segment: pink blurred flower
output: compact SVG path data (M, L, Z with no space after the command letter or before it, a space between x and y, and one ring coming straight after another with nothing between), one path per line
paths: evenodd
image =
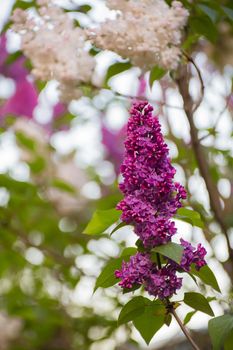
M14 61L13 63L9 64L6 63L9 54L8 54L6 46L7 40L5 33L0 38L0 73L6 77L13 79L15 83L15 91L13 95L0 107L0 119L4 118L8 115L12 115L17 117L21 116L25 117L29 119L33 119L33 114L34 110L38 103L38 97L39 93L34 82L30 81L29 72L25 66L25 62L26 60L24 56L21 56ZM45 126L46 130L50 133L54 132L53 127L53 121L61 117L66 112L66 108L64 104L58 103L53 107L53 117L52 122Z

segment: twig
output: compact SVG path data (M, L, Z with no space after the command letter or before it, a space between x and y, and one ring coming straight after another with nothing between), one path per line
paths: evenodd
M174 309L175 308L171 308L170 312L174 317L179 325L182 331L183 332L187 339L195 350L200 350L200 349L196 343L195 343L190 334L182 322Z
M183 51L183 54L190 63L192 63L196 70L200 81L201 87L201 95L199 100L195 106L194 107L192 111L193 113L198 109L201 104L203 100L204 94L204 88L205 90L203 79L199 68L193 59L193 58Z
M188 89L189 79L189 75L187 67L180 67L179 77L177 80L177 82L181 96L182 94L184 104L184 108L190 127L190 134L194 152L199 169L202 176L205 182L209 196L210 201L210 205L213 212L216 220L219 224L223 233L225 236L228 248L230 258L231 262L231 271L229 271L232 279L233 279L233 250L231 247L226 225L223 218L223 212L221 206L220 197L216 186L211 177L210 171L206 157L202 146L199 142L198 135L198 131L194 124L193 115L193 102Z
M143 96L139 96L125 95L113 90L111 90L117 97L121 98L134 100L147 101L151 103L157 104L157 105L161 107L164 106L168 108L179 109L179 110L183 110L183 107L171 105L165 102L165 101L163 102L151 99L146 98L148 97Z
M170 302L169 298L166 298L163 302L166 308L167 312L167 314L172 314L176 320L182 331L186 337L187 339L195 350L200 350L200 349L196 344L189 333L185 326L183 324L176 312L174 308L174 303ZM161 254L157 253L156 252L158 270L159 269L163 268L162 267L160 255Z

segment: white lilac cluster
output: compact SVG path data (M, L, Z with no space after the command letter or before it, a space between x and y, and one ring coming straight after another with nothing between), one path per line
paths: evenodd
M53 5L50 1L38 0L39 7L37 16L33 16L29 12L18 9L15 10L12 18L14 23L13 28L16 32L20 34L22 38L22 51L31 61L33 68L32 73L38 80L46 81L54 79L59 82L59 88L61 95L61 100L65 102L69 102L73 99L79 98L82 94L80 87L83 84L90 82L95 64L94 58L89 54L85 48L86 44L86 35L83 29L74 26L74 23L67 13L57 6Z
M107 4L110 9L118 10L115 20L108 20L100 25L100 26L89 31L89 36L97 47L113 51L125 58L129 58L133 65L140 67L144 71L150 70L153 66L158 65L168 70L177 68L181 55L181 51L180 47L182 39L182 31L186 23L188 16L188 12L179 1L173 1L170 8L164 0L107 0Z

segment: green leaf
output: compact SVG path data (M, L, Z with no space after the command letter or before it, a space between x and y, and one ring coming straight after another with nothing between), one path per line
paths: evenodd
M169 327L172 321L172 317L171 314L167 314L165 317L165 324Z
M212 8L208 6L203 4L200 4L196 6L198 7L198 8L210 18L213 23L215 23L218 17L218 15L217 11L216 11Z
M121 268L123 260L124 261L129 261L131 255L134 255L137 251L137 249L133 247L128 247L123 250L121 255L119 258L113 259L112 259L107 263L98 277L95 286L94 291L96 291L99 287L106 288L110 287L114 285L118 282L118 280L115 276L115 271Z
M5 62L5 64L10 65L15 62L18 58L22 57L22 51L17 51L9 55L8 56Z
M196 34L196 33L200 34L204 36L210 41L213 43L215 43L217 39L218 34L217 30L215 26L209 18L208 16L204 15L203 16L193 17L191 18L189 22L192 33Z
M114 209L111 209L107 210L98 210L93 214L92 218L86 227L83 232L90 235L95 234L100 234L104 232L108 228L117 221L118 221L121 215L121 211Z
M105 78L105 86L108 87L108 83L109 79L116 75L121 73L131 68L132 66L130 62L118 62L116 63L115 63L108 68Z
M172 242L169 242L169 243L165 245L157 246L154 248L153 249L154 252L159 253L168 258L169 258L179 264L181 261L182 256L184 248L180 245Z
M36 156L38 157L34 157L36 158L29 162L28 163L28 164L32 172L37 174L44 170L45 170L46 166L46 162L44 158L40 156Z
M192 311L188 313L187 312L187 316L186 314L183 324L184 322L184 325L186 325L196 313L198 311Z
M158 330L164 325L165 321L166 310L159 300L153 301L149 301L149 298L148 300L148 305L146 305L143 313L139 316L133 320L133 323L136 328L139 332L147 344L149 344L151 340Z
M221 349L224 342L230 334L230 333L233 329L233 315L223 315L210 320L208 324L208 328L211 339L213 346L213 350L219 350Z
M134 247L128 247L126 248L122 251L121 256L122 257L135 255L137 253L137 249Z
M185 293L184 298L184 303L193 308L196 310L200 311L207 314L211 316L215 316L214 315L212 308L210 306L208 301L202 294L194 292L189 292L191 293Z
M233 331L231 331L228 335L225 342L224 343L224 350L232 350L233 338Z
M118 321L118 325L120 325L128 322L133 320L144 312L145 306L145 298L141 296L139 296L130 300L122 309L119 315Z
M63 191L66 192L73 194L77 193L76 192L76 189L71 184L64 181L62 179L56 178L57 179L53 179L52 183L52 187L58 188L58 189Z
M118 258L116 259L110 260L104 268L98 277L95 284L94 293L99 287L106 288L110 287L114 285L118 282L118 280L114 274L116 270L120 269L122 264L123 258Z
M194 226L196 226L202 228L204 227L204 225L202 221L199 213L193 210L186 208L181 208L179 209L178 209L177 213L175 216L176 219L186 222Z
M166 70L165 70L162 68L158 66L156 66L151 70L149 80L150 87L152 87L155 80L159 80L160 79L166 74Z
M232 21L233 21L233 9L223 6L222 5L222 9L226 16Z
M31 138L27 136L22 132L21 131L17 131L15 134L17 141L19 144L29 150L34 151L36 150L36 142Z
M196 276L200 278L204 283L210 286L217 291L221 293L221 291L215 276L211 269L210 269L208 265L204 265L198 272L193 265L191 268L191 273Z
M111 231L110 236L111 236L117 231L121 228L126 226L128 225L124 222L121 222Z

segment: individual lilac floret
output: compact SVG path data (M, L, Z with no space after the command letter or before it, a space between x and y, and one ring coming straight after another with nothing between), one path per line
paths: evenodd
M177 277L175 268L170 265L166 266L165 266L160 269L155 269L151 274L146 282L146 288L145 288L148 292L150 294L163 300L170 297L174 294L176 294L176 291L181 288L182 284L182 278Z
M153 267L153 263L152 263L148 254L138 253L136 255L132 256L131 257L129 262L123 262L121 270L119 270L115 271L115 274L116 278L120 278L121 280L118 284L123 288L131 289L133 286L138 285L142 285L144 281L145 276L149 276L150 272Z
M174 223L170 221L172 217L181 206L181 200L186 198L186 190L178 183L174 182L175 169L171 164L168 154L168 147L164 141L159 122L157 117L152 115L153 107L146 102L136 102L132 106L128 123L127 132L127 137L125 143L125 156L124 161L121 167L121 171L124 180L120 185L121 190L125 196L123 200L118 204L117 208L122 210L122 220L127 223L133 224L135 228L135 232L142 241L146 248L151 248L155 246L169 242L176 231Z
M206 265L206 262L204 258L206 254L207 253L205 248L200 244L198 244L197 249L188 242L182 239L180 240L181 244L184 248L183 256L180 264L181 268L186 271L189 271L192 264L195 264L196 269L198 270L202 267Z

